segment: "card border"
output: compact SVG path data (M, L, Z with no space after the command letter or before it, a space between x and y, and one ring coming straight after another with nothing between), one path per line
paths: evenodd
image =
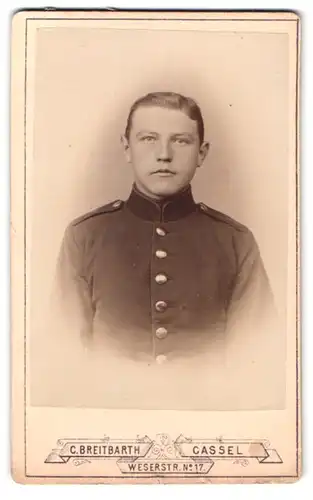
M300 233L299 216L299 147L298 143L299 125L299 72L300 50L300 18L278 18L230 18L226 17L220 18L215 17L199 19L183 17L161 17L109 17L105 21L147 21L151 20L174 21L200 21L204 22L221 21L241 21L292 22L296 23L296 72L295 141L296 176L295 191L296 209L295 213L296 217L295 233L296 239L296 475L247 475L205 476L197 475L195 479L269 479L299 479L299 461L300 445L299 441L300 433L299 429L300 409L300 378L299 355L300 350L299 333L299 294L300 264L299 237ZM27 189L26 184L26 166L27 160L26 137L27 83L27 34L28 22L44 20L86 21L101 20L101 18L85 17L47 17L25 17L25 43L24 84L24 203L24 323L24 450L24 478L69 479L113 479L123 480L136 479L155 479L159 478L170 479L190 479L185 475L169 476L158 474L141 476L140 474L123 476L119 475L112 476L100 475L67 476L63 475L32 475L27 473L27 358L26 353L27 349L26 326L27 275L26 270L26 231L27 227L26 210ZM121 13L126 11L116 9L108 10L102 10L92 9L93 12L114 12ZM46 9L45 13L64 12L64 9ZM193 13L211 13L208 11L189 11ZM174 11L156 11L160 14ZM67 9L71 12L80 12L75 9ZM279 13L295 13L287 10ZM245 11L245 13L257 13L252 11ZM228 11L229 15L236 11ZM265 10L266 13L275 13ZM31 13L36 11L26 10ZM139 11L143 13L149 11Z

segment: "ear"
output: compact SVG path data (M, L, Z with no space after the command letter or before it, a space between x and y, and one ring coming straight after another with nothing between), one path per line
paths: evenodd
M202 167L201 166L207 155L209 150L210 146L209 142L205 141L204 141L200 147L198 157L198 167Z
M129 142L125 135L121 135L121 141L124 151L125 156L128 163L131 163L131 155Z

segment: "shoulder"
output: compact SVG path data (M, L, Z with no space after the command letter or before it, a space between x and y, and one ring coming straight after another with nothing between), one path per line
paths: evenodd
M203 203L199 203L199 209L200 213L206 216L209 220L214 222L220 225L225 229L229 228L237 232L250 234L251 232L248 227L239 222L231 217L225 214L210 207Z
M209 221L214 228L214 232L218 240L223 248L227 248L235 252L237 256L251 254L257 255L259 251L258 245L253 233L248 227L229 216L223 213L209 207L203 203L199 203L199 212Z
M88 239L93 238L94 235L98 234L100 229L102 230L113 218L115 222L114 214L120 212L124 206L124 202L121 200L115 200L103 206L99 207L72 220L67 226L65 230L63 239L68 245L71 241L74 244L79 244Z
M83 225L89 221L96 221L103 218L101 216L108 216L113 213L120 211L123 207L124 203L122 200L115 200L103 206L97 208L85 214L74 219L70 224L71 227L77 227Z
M72 221L70 225L73 227L79 226L86 222L93 220L97 220L103 216L109 215L119 211L123 208L124 204L123 200L116 200L100 207L99 207L92 211L78 217Z

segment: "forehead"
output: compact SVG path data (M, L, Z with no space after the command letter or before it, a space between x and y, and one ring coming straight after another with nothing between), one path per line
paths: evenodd
M132 129L135 134L142 130L146 130L161 133L182 133L197 134L197 122L188 117L184 111L175 109L171 109L155 106L143 106L136 109L132 118Z

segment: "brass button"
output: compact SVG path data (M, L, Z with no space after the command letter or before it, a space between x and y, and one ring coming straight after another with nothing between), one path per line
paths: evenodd
M167 257L167 252L163 250L156 250L155 254L157 258L161 258L160 259Z
M164 274L159 274L155 276L155 280L157 284L162 284L166 283L168 279L166 275Z
M121 206L122 202L121 200L118 200L114 202L112 206L115 208L117 208Z
M156 229L156 233L160 236L165 236L166 234L165 230L163 228L157 227Z
M159 312L164 312L167 308L167 303L164 301L157 301L155 304L155 309Z
M158 339L162 339L166 337L168 333L167 329L163 327L160 327L156 329L156 332L155 332Z
M167 361L167 359L166 355L157 355L156 358L156 362L159 364L161 364Z

